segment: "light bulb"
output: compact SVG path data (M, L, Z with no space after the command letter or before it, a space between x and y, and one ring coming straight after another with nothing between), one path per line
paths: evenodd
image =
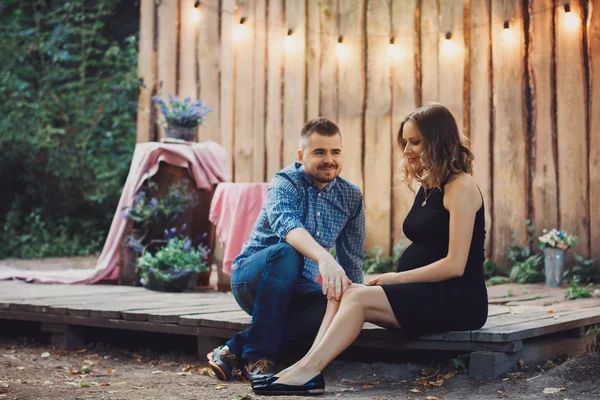
M580 21L577 14L570 10L570 8L567 3L565 6L564 24L567 29L567 30L572 31L576 30L580 24Z
M235 26L234 31L234 38L239 41L243 40L247 37L247 33L248 29L245 23L247 18L243 17L240 19L240 23Z
M286 51L290 51L294 48L295 38L293 34L293 30L289 28L287 35L284 39L283 42L283 46Z
M338 38L338 42L336 45L336 53L339 59L344 59L347 57L348 51L347 47L343 42L343 36L339 36Z

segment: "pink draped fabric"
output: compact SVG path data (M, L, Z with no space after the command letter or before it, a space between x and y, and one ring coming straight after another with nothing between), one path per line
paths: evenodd
M157 173L160 161L176 166L187 168L198 189L210 190L213 186L231 180L227 165L226 152L220 145L214 142L208 142L188 144L171 144L155 142L136 144L129 173L125 184L106 240L101 254L95 268L83 270L47 271L21 270L0 265L0 279L18 279L48 283L93 284L103 281L114 281L118 279L119 272L117 263L119 259L119 248L126 232L127 220L123 218L123 208L132 204L134 196L145 180Z
M224 251L223 262L223 272L230 275L233 260L241 251L243 245L248 239L266 197L269 183L222 183L217 186L212 201L209 218L216 227L216 234Z

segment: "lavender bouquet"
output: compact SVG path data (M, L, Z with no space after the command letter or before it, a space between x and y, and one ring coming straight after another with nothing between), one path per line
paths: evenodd
M169 95L169 100L167 104L162 98L153 95L152 100L157 106L160 111L163 115L165 120L165 125L169 127L173 127L194 128L202 124L204 117L212 111L212 110L199 99L193 103L190 96L182 100L176 96Z

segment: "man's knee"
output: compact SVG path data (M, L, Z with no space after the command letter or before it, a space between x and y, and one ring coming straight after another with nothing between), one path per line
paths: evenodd
M270 263L285 264L286 269L290 269L294 268L299 271L303 266L304 257L293 247L287 243L281 243L274 245L270 253L267 261Z

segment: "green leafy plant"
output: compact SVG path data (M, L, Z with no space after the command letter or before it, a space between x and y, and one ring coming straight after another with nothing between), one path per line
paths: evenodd
M516 262L516 263L512 268L510 274L510 280L521 284L541 282L545 280L545 274L543 269L542 256L538 254L528 256L525 260Z
M571 268L568 274L570 275L570 281L574 283L581 283L586 284L590 282L595 282L600 280L598 273L595 268L595 259L585 259L580 255L575 255L575 260L576 264Z
M592 297L592 293L591 289L592 285L591 283L585 286L580 286L576 283L573 283L571 287L569 287L565 293L565 298L571 300L575 300L581 298L588 298Z
M484 262L483 266L484 276L485 279L489 279L493 277L507 277L508 273L502 268L498 266L495 262L490 259L486 259Z
M140 190L134 198L133 205L123 208L127 212L122 216L137 223L143 228L154 228L155 231L161 232L169 227L174 218L194 207L197 203L197 198L196 194L189 190L189 181L184 179L169 186L168 190L165 195L160 195L158 185L154 182L149 181L144 189Z
M510 279L508 277L498 276L494 276L492 277L486 281L486 285L489 286L501 285L503 284L510 283Z
M461 354L460 356L454 357L449 360L448 365L449 366L457 370L465 369L468 367L469 361L469 355L467 354Z
M515 264L524 261L531 256L531 250L528 246L522 247L515 243L513 243L509 246L508 253L508 259Z
M122 42L113 42L105 23L115 13L114 0L54 2L42 0L17 1L0 11L0 96L3 100L0 104L0 147L2 154L0 161L0 226L0 257L28 258L93 254L101 250L126 178L135 144L136 103L139 93L139 79L137 75L137 39L132 35Z
M375 246L366 252L363 267L364 274L377 274L396 271L399 260L405 247L402 242L398 242L394 247L392 256L383 256L383 249L379 246Z
M162 287L166 290L178 291L185 289L187 280L189 280L190 275L208 271L207 261L209 250L201 245L195 248L192 245L191 239L185 236L180 238L174 237L167 240L165 246L158 249L153 255L151 251L145 250L143 255L138 259L138 266L140 273L142 284L147 287L154 288Z

